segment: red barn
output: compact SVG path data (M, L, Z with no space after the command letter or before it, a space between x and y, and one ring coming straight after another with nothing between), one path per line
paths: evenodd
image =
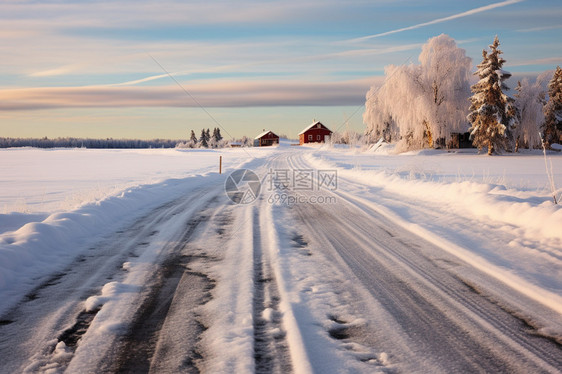
M319 121L315 121L302 131L299 135L300 144L311 143L322 143L329 139L333 131L330 130Z
M257 136L254 141L254 146L270 146L274 144L279 144L279 136L275 134L271 131L265 131L264 129L264 132Z

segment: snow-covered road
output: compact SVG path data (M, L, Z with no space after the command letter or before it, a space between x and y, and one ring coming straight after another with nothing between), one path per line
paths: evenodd
M81 250L72 263L53 272L0 317L0 372L92 372L324 373L371 372L504 372L508 373L559 372L562 362L562 315L542 297L533 297L529 291L541 286L533 282L509 283L519 274L499 275L474 259L468 259L462 249L446 248L447 240L422 224L425 201L403 202L416 226L405 225L384 202L394 198L391 192L372 188L311 158L311 149L281 146L274 152L263 153L242 165L261 177L261 192L256 200L243 204L232 203L224 192L225 175L192 176L179 192L175 184L167 200L106 231L102 237ZM435 209L425 219L449 220L456 229L476 224L478 219ZM472 239L485 253L482 242L493 235L506 235L504 227L488 227ZM518 291L519 283L528 287Z
M341 272L343 276L338 281L348 283L340 292L352 292L363 296L348 301L348 307L356 309L353 315L364 320L360 328L338 326L345 341L371 342L371 346L386 352L402 371L411 372L526 372L557 371L562 365L561 348L552 341L533 334L533 327L509 308L504 301L489 293L482 287L493 282L489 277L456 257L416 235L404 230L360 198L345 192L353 189L353 181L340 177L338 191L333 191L337 198L337 204L294 204L293 216L298 217L302 235L308 243L310 251L326 258L321 262L334 265L334 273ZM289 168L296 170L305 170L313 167L300 155L289 156ZM524 296L510 289L510 297L522 299ZM550 313L544 307L535 305L535 312Z

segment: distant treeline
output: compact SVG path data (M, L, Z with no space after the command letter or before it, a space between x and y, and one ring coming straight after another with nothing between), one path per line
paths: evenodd
M0 148L23 147L50 148L82 148L105 149L129 149L152 148L175 148L182 140L169 140L163 139L145 140L123 139L114 139L110 138L104 139L63 138L50 139L48 138L4 138L0 137Z

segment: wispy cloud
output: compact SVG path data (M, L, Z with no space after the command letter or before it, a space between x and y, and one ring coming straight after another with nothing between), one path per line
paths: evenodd
M157 74L159 75L154 75L139 79L120 83L112 84L109 86L130 86L148 82L156 80L165 78L169 78L168 74ZM181 73L171 73L171 75L175 76L180 75L185 75Z
M357 49L331 53L322 55L312 56L307 57L307 59L312 60L331 58L335 58L337 57L342 58L356 56L370 56L388 54L413 50L421 49L423 43L415 43L413 44L409 44L394 46L378 48Z
M252 61L254 62L243 64L237 64L221 65L213 67L209 67L201 69L195 69L191 70L168 73L159 74L153 75L143 78L109 85L110 86L131 86L156 80L163 79L170 79L169 75L176 77L187 76L187 75L207 73L215 73L226 72L241 71L245 68L252 66L265 65L274 61ZM275 63L279 63L279 61L275 59Z
M551 30L558 29L562 28L562 25L553 25L549 26L545 26L529 28L523 29L519 29L515 31L525 33L528 32L537 32Z
M560 57L555 57L536 59L527 60L521 61L516 61L508 64L511 66L522 66L543 65L551 65L549 64L558 65L562 65L562 56L558 56Z
M326 0L304 1L297 0L283 1L262 1L256 0L222 1L193 0L189 1L177 0L166 0L157 2L142 0L122 0L114 1L89 2L85 4L81 1L29 1L0 2L0 19L7 22L15 20L18 25L23 21L28 26L32 26L46 30L63 30L71 28L102 28L121 29L143 25L143 27L188 25L193 26L210 25L241 24L246 25L251 24L262 25L266 23L305 21L322 23L321 19L313 16L320 14L337 14L341 17L346 17L346 9L353 4L349 1L343 3L337 0Z
M347 50L338 52L291 57L282 57L266 60L254 60L248 63L223 65L202 69L173 72L169 74L175 77L181 77L195 74L243 71L247 71L257 67L270 65L275 67L282 66L300 66L301 71L304 68L298 63L303 63L340 58L381 55L420 49L423 44L419 43L414 44L410 44L395 46L376 48ZM168 74L164 73L149 76L134 80L108 85L111 86L132 86L161 79L169 79ZM317 66L311 69L317 72L321 69ZM330 73L334 69L326 69L323 73Z
M407 27L397 29L381 33L348 40L350 42L359 42L367 40L381 37L402 32L440 23L445 22L464 17L470 16L475 14L510 5L522 2L523 0L509 0L484 6L476 8L460 13L446 17L441 18Z
M67 74L78 71L85 66L82 64L73 64L71 65L67 65L56 68L39 71L28 74L28 76L33 77L46 77L62 75Z
M212 81L186 87L202 106L209 107L249 107L272 106L297 106L358 105L363 104L365 93L373 82L370 78L352 81L323 83L310 83L299 81L281 82L277 81L257 82L235 81ZM137 86L121 87L99 86L88 86L84 87L51 87L8 89L0 90L0 111L102 107L114 108L137 107L197 107L199 106L175 86L157 87L141 87Z

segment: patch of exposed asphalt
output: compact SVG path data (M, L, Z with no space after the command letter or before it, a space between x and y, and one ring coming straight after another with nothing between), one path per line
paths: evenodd
M135 316L128 332L120 343L120 352L116 361L115 372L146 372L150 370L152 357L157 343L160 330L167 316L177 288L185 273L189 273L192 276L200 276L206 280L203 284L203 290L209 288L212 282L205 274L197 275L188 269L188 264L194 257L182 253L189 239L201 223L208 220L209 216L201 216L188 223L186 231L174 249L170 252L173 254L164 261L154 275L150 289ZM201 303L197 299L196 304Z

